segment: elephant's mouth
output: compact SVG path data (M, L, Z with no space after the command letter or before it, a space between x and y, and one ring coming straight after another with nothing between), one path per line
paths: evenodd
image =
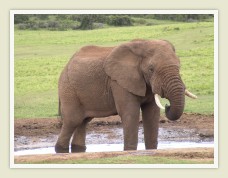
M159 108L165 110L163 109L168 109L171 107L167 105L165 107L161 104L160 99L160 97L163 98L169 99L164 96L164 92L162 90L161 95L161 96L157 94L154 95L155 99L155 101L157 105ZM192 93L186 89L185 90L185 95L193 99L197 99L197 96Z
M162 90L160 95L158 95L162 98L166 98L167 99L169 98L165 97L164 91Z

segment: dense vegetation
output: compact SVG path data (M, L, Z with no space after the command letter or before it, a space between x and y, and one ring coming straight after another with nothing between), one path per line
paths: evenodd
M142 25L146 25L148 26L155 25L160 22L155 21L157 20L167 20L175 22L192 22L209 20L213 18L213 15L207 14L151 14L147 15L139 14L125 15L95 14L58 14L54 15L46 14L35 14L33 15L29 14L16 14L14 18L15 23L17 28L22 30L26 29L35 30L41 29L56 30L64 31L69 29L76 30L80 29L83 30L90 30L98 28L103 28L109 26L123 26Z
M119 45L117 44L137 38L150 39L165 39L170 41L175 45L177 53L181 61L181 75L188 89L198 95L199 99L195 100L187 99L186 103L185 112L190 112L206 114L212 114L214 110L214 30L214 26L213 22L176 22L144 18L140 18L133 16L128 16L133 20L131 26L123 27L118 27L106 26L101 29L87 30L80 30L54 31L50 31L46 29L38 30L19 30L15 27L15 72L14 76L15 86L15 118L43 117L53 117L57 115L58 105L57 84L60 73L73 53L81 47L90 44L108 46ZM45 17L41 15L30 15L29 18L22 21L17 21L17 25L21 24L32 19L36 18L49 20L55 16L49 14ZM56 14L55 18L63 18L63 22L71 16L59 17ZM73 17L76 19L80 17L78 14ZM146 23L152 23L155 25L146 25ZM78 25L81 25L78 20Z

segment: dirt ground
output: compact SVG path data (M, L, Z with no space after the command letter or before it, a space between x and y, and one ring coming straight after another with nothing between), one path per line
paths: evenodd
M32 146L36 144L37 140L44 140L44 144L38 147L47 146L47 142L49 142L53 145L54 142L56 142L57 136L60 133L61 125L60 119L54 118L33 118L31 119L16 119L14 125L14 135L15 151L18 150L28 148L33 148ZM163 117L160 118L160 128L178 130L177 135L170 136L171 131L169 131L169 134L159 138L161 139L168 140L178 136L179 140L183 135L184 131L189 133L191 138L196 136L202 140L206 139L213 140L214 138L214 115L187 114L183 114L179 120L175 121L169 121L167 118ZM118 138L122 137L122 133L109 132L110 128L116 128L122 131L122 125L119 116L113 116L106 118L95 118L88 124L87 129L88 132L92 132L97 131L101 134L109 134L106 139L98 139L96 134L92 140L97 144L103 143L102 140L106 143L109 139L111 143ZM186 157L191 157L195 159L213 159L214 152L213 148L199 148L197 149L182 149L182 151L174 149L174 151L170 150L166 152L162 151L152 152L155 154L165 156L170 156L171 152L173 157L176 155ZM15 163L22 163L33 159L38 160L46 159L50 157L54 159L61 159L58 154L51 155L45 154L45 156L39 155L33 155L15 156ZM94 155L99 155L99 157L105 157L109 154L112 156L116 154L122 154L121 152L111 153L104 152L95 154L91 153L86 153L88 157L94 157ZM64 159L75 159L75 154L66 154ZM30 138L30 142L26 141L21 141L22 136L24 138ZM146 154L142 150L138 153ZM140 119L140 124L142 127L142 122ZM193 132L189 132L192 128ZM44 139L48 138L48 140ZM123 154L127 154L126 152ZM80 153L78 156L80 157Z
M61 124L60 119L54 118L34 118L30 119L16 119L14 125L14 135L17 136L46 136L50 134L59 134L61 128ZM203 136L208 137L213 136L214 128L214 116L212 115L189 114L183 114L181 118L179 120L175 121L169 121L167 118L163 117L160 118L160 128L174 128L191 129L195 129L199 130L199 134L203 137ZM119 126L121 125L121 121L119 116L109 116L111 117L103 118L95 118L89 123L87 128L88 130L92 130L98 128L102 131L103 127L109 125L107 126L112 126L114 125ZM139 123L142 123L141 119Z
M106 158L122 156L148 156L165 157L169 157L179 159L185 159L197 161L200 165L202 161L202 160L206 161L212 161L213 163L214 155L214 149L212 148L188 148L184 149L176 149L154 150L149 150L129 151L109 152L87 153L80 153L72 154L68 153L56 154L46 154L37 156L31 155L15 156L15 163L17 164L21 164L31 162L29 163L50 162L56 162L62 160L77 160L84 159L89 160L102 158Z

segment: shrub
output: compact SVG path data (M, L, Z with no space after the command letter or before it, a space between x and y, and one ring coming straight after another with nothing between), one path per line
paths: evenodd
M17 26L19 30L24 30L28 28L27 24L20 23L22 24L18 24L18 26Z
M26 23L29 19L29 15L25 14L15 14L14 17L14 23L17 24L22 23Z
M136 24L142 25L147 23L148 22L144 19L140 18L136 18L132 20L134 21L133 22Z
M29 28L32 30L38 30L39 29L39 25L38 24L34 24Z
M83 30L92 30L93 28L93 20L94 22L93 14L88 14L90 15L83 15L81 21L80 27L79 28Z
M44 22L39 22L38 24L39 28L45 29L48 28L48 23Z
M59 23L56 21L49 21L48 23L48 27L52 29L52 28L56 28L59 27Z
M132 21L130 17L125 15L112 15L114 16L109 16L108 22L106 22L110 25L117 26L130 26L132 25Z
M93 23L93 27L96 28L100 29L98 28L104 28L104 24L102 23Z
M67 29L67 25L63 24L60 24L58 28L55 30L62 31L67 31L68 27Z
M70 19L74 21L80 21L81 19L80 15L81 16L80 14L74 14L72 15L71 15Z
M67 20L69 16L70 15L64 14L57 14L56 16L55 14L56 20Z
M36 17L41 20L47 20L49 18L49 14L36 14Z
M72 25L71 28L73 30L78 30L80 26L78 25Z

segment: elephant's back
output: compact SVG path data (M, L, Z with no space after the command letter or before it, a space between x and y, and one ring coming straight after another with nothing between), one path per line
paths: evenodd
M103 109L107 110L112 106L113 108L113 100L110 96L109 79L107 75L104 70L103 66L104 60L109 53L108 52L113 49L109 47L107 51L105 51L100 49L100 47L90 46L91 47L86 47L80 50L69 62L66 69L69 82L76 92L78 97L80 101L84 106L87 110L91 110L95 108L98 110ZM97 101L95 106L92 101ZM94 50L94 53L90 52Z
M105 59L108 54L112 51L114 47L103 47L92 45L88 46L86 46L81 48L75 55L73 59L73 60L86 59L91 59L89 60L95 59L93 60L100 59Z
M109 53L110 49L104 50L103 47L93 46L87 46L82 48L81 49L81 50L74 55L69 62L67 67L68 69L68 73L69 79L73 82L75 82L84 83L89 80L98 78L100 80L104 74L103 66L104 60Z
M113 47L108 47L90 46L86 46L82 48L71 58L71 59L68 64L67 69L68 67L68 74L69 78L72 82L76 84L80 83L81 86L85 85L89 85L87 83L88 80L91 84L94 81L99 82L103 82L105 79L106 75L103 68L104 61L111 51L112 51Z

